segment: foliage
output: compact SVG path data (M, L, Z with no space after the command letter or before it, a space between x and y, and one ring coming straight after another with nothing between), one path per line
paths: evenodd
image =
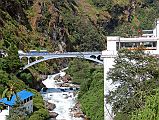
M96 27L94 27L90 21L88 21L87 17L83 16L84 15L76 16L75 16L71 13L67 11L66 10L63 14L65 18L64 21L65 26L68 28L69 39L74 48L73 49L77 51L99 51L103 49L104 49L104 45L105 40L101 33L99 32L98 31ZM71 16L73 17L70 17ZM82 18L84 19L81 19Z
M9 84L11 85L7 86L7 88L3 91L2 96L3 99L5 97L9 100L11 100L12 96L16 93L16 91L14 87L14 84Z
M88 61L81 60L77 59L75 59L69 63L69 67L68 72L72 77L73 78L72 81L76 83L77 83L81 84L79 83L86 84L84 83L83 82L83 81L87 82L85 80L90 77L91 73L90 75L91 71L92 65L90 65Z
M136 13L136 15L138 19L140 22L140 28L144 30L145 29L151 29L156 25L153 24L155 20L155 19L159 17L158 12L159 12L159 8L158 7L159 3L155 2L154 4L151 4L147 7L141 8L137 8Z
M9 73L17 73L20 68L22 67L22 65L19 60L17 53L18 53L17 47L15 45L11 45L8 51L8 56L3 59L2 64L2 68L3 70L8 72Z
M104 92L103 94L104 88L103 89L104 84L103 77L103 72L102 68L98 66L94 66L88 62L84 61L80 61L74 60L70 62L70 64L69 68L67 72L73 77L73 81L79 82L80 84L80 91L78 97L79 100L82 106L82 110L87 116L93 120L100 120L104 119L104 115L103 117L104 111L104 105L103 107L104 101L103 102L104 96ZM77 81L77 78L79 80Z
M113 33L111 33L112 37L114 35L124 37L130 37L137 36L138 35L137 30L138 32L138 27L136 26L134 26L129 23L127 23L119 25L115 28Z
M48 111L42 108L37 111L33 113L33 115L28 119L31 120L45 120L49 118L49 116Z
M81 102L83 113L84 111L89 118L90 116L90 119L95 120L103 120L104 118L103 113L104 115L104 99L103 101L104 97L104 92L103 94L104 88L103 89L104 84L103 77L103 73L102 73L103 71L99 69L99 71L97 68L97 70L93 72L91 76L92 76L92 81L90 85L89 90L88 90L81 96L79 100L80 100L80 104ZM84 92L81 90L80 88L80 92ZM81 83L81 87L83 87L82 85Z
M31 74L32 73L21 73L20 76L20 80L21 78L24 82L25 81L26 84L30 83L30 81L31 83L33 78Z
M133 111L144 106L145 104L145 99L147 95L155 94L154 93L154 89L156 89L158 85L159 70L158 67L158 61L156 58L149 55L140 50L131 51L123 49L119 51L117 58L115 60L115 64L113 68L108 72L108 79L111 79L116 86L117 86L115 90L111 91L107 97L109 103L111 103L114 111L115 115L121 115L120 112L128 115ZM118 119L118 116L115 117Z
M146 102L144 107L136 110L137 111L133 112L131 120L158 120L159 118L159 110L158 112L159 106L159 99L158 90L156 90L156 94L155 95L147 96L146 98Z
M0 84L7 84L9 75L4 71L0 70L0 76L1 80L0 78Z

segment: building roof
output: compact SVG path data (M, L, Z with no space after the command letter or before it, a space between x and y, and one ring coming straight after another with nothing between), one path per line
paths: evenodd
M23 90L19 92L18 91L17 95L20 99L22 102L24 99L28 99L26 98L33 96L34 94L25 90ZM14 94L11 99L11 100L8 101L7 98L4 98L0 99L0 102L5 104L11 106L15 105L16 101L16 95Z

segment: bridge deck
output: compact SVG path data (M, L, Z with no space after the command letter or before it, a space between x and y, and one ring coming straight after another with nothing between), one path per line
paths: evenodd
M57 56L70 55L100 55L103 53L101 52L71 52L57 53L47 53L38 52L34 53L23 53L25 54L19 53L19 56L53 56L53 55Z

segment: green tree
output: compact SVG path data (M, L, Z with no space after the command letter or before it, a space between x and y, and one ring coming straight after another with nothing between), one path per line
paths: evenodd
M42 108L37 111L33 113L33 115L28 119L31 120L47 120L49 117L48 111Z
M91 64L87 61L78 59L75 59L69 63L69 66L68 73L72 76L73 80L72 81L76 83L80 83L78 84L83 83L84 85L83 81L84 81L88 78L90 77L91 72L91 68L93 68Z
M131 120L159 120L159 91L157 90L156 89L156 93L157 94L146 97L146 101L145 106L139 109L138 109L134 112L132 114Z
M18 50L16 46L14 45L10 46L10 47L7 52L8 52L8 56L3 59L2 64L2 69L8 73L17 73L20 69L22 67L22 63L21 63L19 58L18 55Z
M9 75L5 72L6 71L0 70L0 76L1 80L0 78L0 84L7 84L9 77L8 79Z
M81 102L83 112L86 113L87 116L92 120L103 120L104 118L104 92L103 94L104 88L103 71L102 69L104 68L96 68L96 70L92 73L90 77L91 81L89 81L89 86L88 90L85 90L84 92L86 93L81 94L81 97L79 98L80 104ZM86 84L84 87L82 83L80 87L80 93L83 92L83 88L82 90L81 88L86 87Z
M14 84L9 84L5 87L8 87L3 91L2 96L2 98L7 97L8 100L10 100L15 93L16 95L16 87L15 89Z
M73 12L65 11L63 14L65 18L64 21L65 26L68 28L68 37L70 41L73 46L73 49L77 51L96 51L103 50L105 46L104 47L105 41L105 39L101 33L95 26L93 26L92 22L89 21L87 17L83 15L75 16L71 13ZM82 18L84 19L81 19Z
M108 72L108 79L111 79L113 82L113 84L118 84L118 85L115 90L111 91L107 97L108 101L107 102L111 103L113 108L113 110L116 116L115 119L118 119L118 115L127 114L128 115L133 111L144 106L146 96L154 93L154 89L157 88L158 84L159 72L159 67L158 69L159 64L157 58L153 57L148 54L146 54L141 50L130 51L130 50L123 49L118 52L118 56L115 59L115 64L112 69Z
M93 120L103 120L104 118L104 100L103 102L104 96L104 92L103 94L104 88L103 72L103 68L101 66L97 66L90 63L86 61L83 61L75 59L76 60L71 61L69 65L69 68L67 72L72 76L73 80L80 83L80 89L79 93L78 98L81 104L82 108L82 110L87 116L88 117Z

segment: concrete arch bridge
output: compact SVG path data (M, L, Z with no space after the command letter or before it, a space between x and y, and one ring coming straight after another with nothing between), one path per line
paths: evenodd
M23 71L24 70L29 67L38 63L48 60L58 58L80 58L90 60L98 63L103 64L103 60L101 58L102 52L71 52L57 53L41 52L34 52L36 51L32 52L24 53L23 51L19 50L18 52L20 60L25 57L26 59L27 57L28 63L28 64L23 67ZM31 57L35 57L36 59L35 61L30 63L30 59ZM39 58L41 57L41 59L37 59Z

